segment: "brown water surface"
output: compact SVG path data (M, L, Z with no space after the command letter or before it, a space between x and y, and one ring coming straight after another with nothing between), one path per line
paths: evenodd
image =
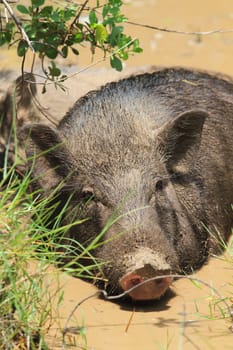
M177 65L193 67L218 71L230 74L233 74L232 60L233 48L233 32L223 34L219 33L204 36L167 33L135 26L129 24L125 24L126 31L133 37L138 37L144 50L142 54L136 55L129 60L126 65L135 66L152 64L155 65ZM179 30L187 32L200 31L223 30L233 30L233 3L228 0L197 0L193 1L175 0L135 0L133 1L127 1L123 11L130 21L148 25ZM0 67L5 68L13 67L15 68L20 66L20 61L11 50L6 52L2 47L0 50ZM81 49L81 55L72 58L71 62L83 66L87 66L91 61L88 49ZM54 1L55 5L65 3L61 0L59 1ZM108 62L101 64L109 67ZM95 1L91 0L89 4L95 3Z
M173 350L220 349L228 350L232 349L232 341L233 335L230 328L232 324L229 319L222 318L222 313L227 308L223 302L219 302L219 296L215 298L213 290L200 284L199 287L187 280L180 280L175 282L172 288L174 295L168 298L145 305L136 306L123 304L121 305L95 298L90 299L77 308L67 325L68 318L79 302L96 291L95 287L80 280L62 274L59 278L64 284L64 301L59 309L60 316L55 319L48 339L53 349L60 349L62 341L61 336L61 330L66 326L69 330L65 337L66 349L80 349L84 348L96 350L117 350L121 349L130 350L139 350L143 349L152 350L169 349ZM226 262L226 255L224 260L212 259L210 263L195 275L219 291L222 296L232 294L232 265ZM57 285L57 276L51 284ZM85 338L82 334L82 326L85 331Z

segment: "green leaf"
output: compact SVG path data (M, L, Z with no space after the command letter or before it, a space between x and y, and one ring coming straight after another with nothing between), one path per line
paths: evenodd
M104 19L107 15L109 11L109 5L107 4L105 4L102 11L102 16Z
M133 52L137 53L141 53L143 50L143 49L139 47L139 40L137 39L135 39L133 43Z
M66 8L64 14L64 20L67 22L68 21L73 17L75 17L76 13L76 7L74 6L71 8Z
M196 288L201 289L201 287L200 282L194 279L192 280L191 281L191 282Z
M66 58L67 58L68 54L68 46L63 46L61 50L63 54L63 57Z
M71 48L72 52L76 55L79 55L79 52L76 48L72 47Z
M17 53L19 57L23 57L26 53L27 52L28 46L27 42L24 40L20 40L19 45L18 43Z
M106 41L108 34L106 28L101 24L97 24L95 27L95 31L96 41L100 43L101 45Z
M58 46L62 43L62 39L59 33L57 33L48 37L46 37L46 31L43 36L46 43L47 42L48 44L52 44L51 45L56 47Z
M74 43L74 37L71 35L69 35L65 42L66 45L68 46L72 46Z
M143 51L143 49L139 47L136 48L135 49L134 47L133 52L138 53L144 52Z
M43 43L35 42L37 43L33 43L33 47L36 52L44 53L44 47L45 47Z
M59 22L61 20L60 15L57 11L55 11L51 14L51 18L53 22Z
M47 57L51 59L55 59L56 58L58 54L57 50L52 47L48 47L50 48L46 48L45 53Z
M5 39L5 35L4 34L0 32L0 46L4 45L6 41Z
M112 31L109 36L109 41L110 45L114 47L117 43L120 38L121 35L123 31L123 27L121 26L115 26L117 27L113 27Z
M43 5L44 5L45 0L31 0L32 4L35 9L35 7L39 7Z
M123 52L119 52L118 54L121 59L126 60L127 60L129 55L128 54L127 52L121 51Z
M12 36L12 32L11 31L7 31L6 33L5 31L5 38L6 42L10 43Z
M122 71L123 68L121 60L114 55L110 57L110 61L111 67L117 70L118 71Z
M40 17L48 17L52 14L53 8L52 6L46 6L42 8L40 12Z
M17 9L20 13L25 14L30 14L30 12L27 7L26 7L23 5L17 5Z
M98 23L98 19L94 10L91 10L89 14L89 21L91 26L92 26Z
M61 70L56 66L55 62L51 61L51 66L47 67L49 68L49 74L54 77L56 77L60 76L61 72Z
M9 23L6 23L5 28L7 31L13 31L13 29L15 26L15 24L11 22L7 22Z
M60 81L63 82L68 78L67 75L63 75L60 77Z
M84 40L84 36L82 32L78 33L76 33L73 37L75 43L79 43L83 41Z

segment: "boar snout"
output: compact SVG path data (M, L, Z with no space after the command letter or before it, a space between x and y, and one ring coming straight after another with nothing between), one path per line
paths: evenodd
M133 287L136 287L131 291L127 294L134 300L149 300L158 299L163 296L168 289L173 279L173 278L169 277L153 280L149 280L147 283L148 278L144 277L144 272L147 271L148 265L139 270L124 276L120 281L121 288L125 291L129 290ZM163 271L163 275L169 274L169 271ZM154 278L156 275L156 270L155 273ZM142 284L140 283L145 282Z
M123 260L127 261L128 268L125 274L119 281L120 287L125 291L129 290L134 287L136 287L131 291L127 294L134 300L148 300L159 299L168 289L170 285L174 278L168 277L164 277L160 279L148 280L155 277L167 275L171 274L172 270L170 266L160 254L156 253L151 250L147 248L141 248L138 252L133 255L128 256Z

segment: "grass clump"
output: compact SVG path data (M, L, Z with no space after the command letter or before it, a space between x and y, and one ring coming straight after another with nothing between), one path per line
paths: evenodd
M211 284L204 281L202 281L204 285L209 287L210 291L209 295L206 299L208 302L209 313L203 315L199 310L197 303L195 302L197 314L203 318L210 320L224 319L229 321L229 330L233 333L233 285L232 280L225 280L225 282L223 278L223 284L217 289L213 286L214 282L213 280ZM233 273L233 234L230 238L228 243L223 242L222 240L219 242L224 250L224 255L214 256L216 260L217 259L221 262L225 269L229 270ZM225 290L222 295L222 289Z
M61 218L59 214L51 228L47 229L44 222L54 209L51 198L41 199L39 193L32 192L30 174L26 174L22 179L18 177L15 164L5 172L3 178L0 182L0 349L8 350L17 349L49 349L45 339L54 318L53 312L58 309L63 297L63 290L57 287L52 293L49 285L45 283L46 277L50 272L51 264L57 264L62 260L68 261L61 268L79 277L93 277L93 271L98 265L95 261L86 268L79 262L79 257L91 259L90 249L85 249L77 243L79 252L75 264L69 262L73 251L68 240L63 236L70 226L61 226ZM80 224L76 220L75 225Z
M31 273L29 269L29 263L34 260L38 260L38 254L35 248L35 236L30 235L32 229L31 217L34 205L33 198L27 191L30 184L29 175L23 179L19 179L16 175L14 167L12 167L0 184L0 288L0 348L3 349L28 349L48 349L44 339L43 329L48 320L48 315L51 308L49 300L43 287L43 277L47 267L46 264L41 264L37 273Z

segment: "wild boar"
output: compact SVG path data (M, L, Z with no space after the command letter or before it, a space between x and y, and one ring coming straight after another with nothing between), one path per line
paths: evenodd
M34 124L27 127L26 132L30 131L30 143L27 149L27 156L31 157L36 153L33 173L37 183L46 196L60 184L58 211L62 209L70 195L69 208L63 219L64 225L75 219L85 219L82 224L72 226L65 235L80 243L85 247L102 232L99 244L92 253L103 265L103 273L108 282L108 291L115 293L128 290L143 281L152 277L173 273L189 273L201 267L207 261L209 254L221 252L219 241L226 242L230 235L233 222L231 206L233 202L233 84L230 78L225 78L202 72L179 68L169 68L157 72L133 76L107 85L80 98L68 112L58 126L57 130L46 125ZM159 299L168 289L173 278L167 277L145 283L129 293L130 297L135 300Z

